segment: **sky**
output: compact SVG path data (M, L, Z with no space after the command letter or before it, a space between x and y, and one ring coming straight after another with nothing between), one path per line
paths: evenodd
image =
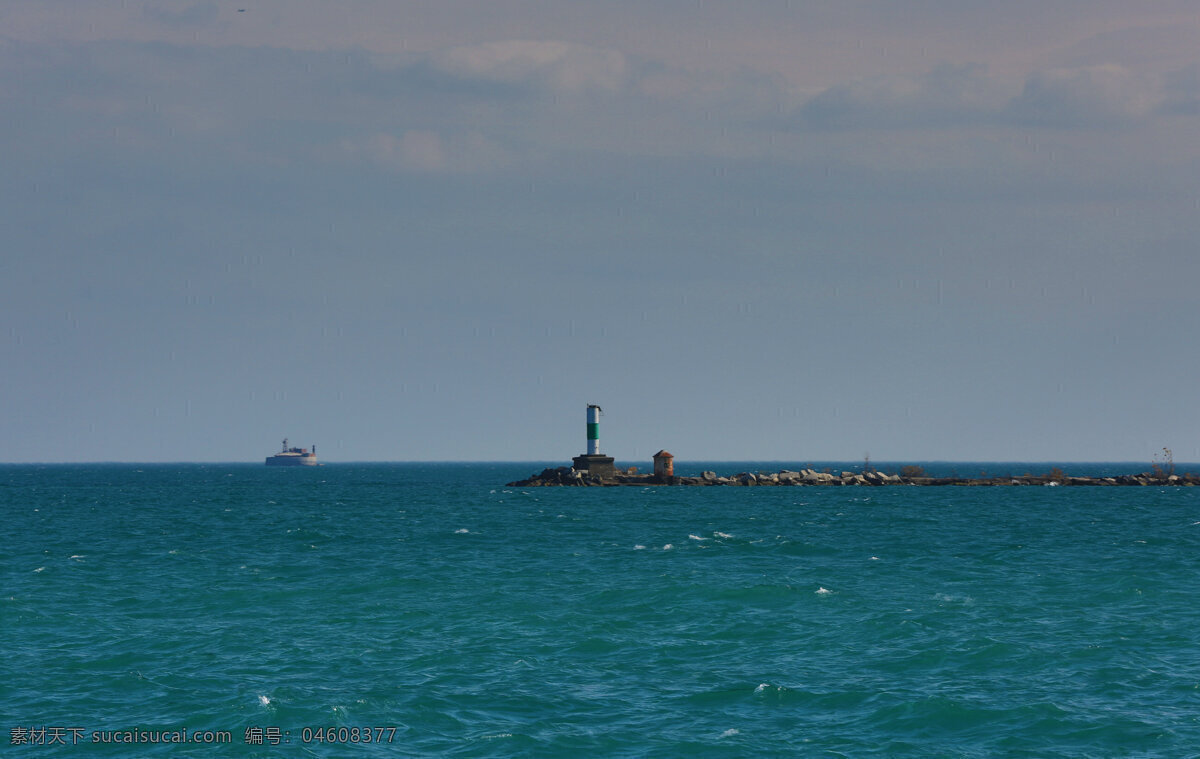
M1146 461L1167 446L1178 461L1200 461L1200 350L1200 8L1194 1L754 0L445 0L246 0L211 2L8 0L0 4L0 462L254 462L276 451L283 436L330 461L567 461L585 450L585 405L602 406L600 451L635 464L662 448L685 460Z

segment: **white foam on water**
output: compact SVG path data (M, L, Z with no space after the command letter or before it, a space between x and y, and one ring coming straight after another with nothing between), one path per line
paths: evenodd
M271 699L265 695L259 693L258 698L260 705L264 706L269 706L271 702Z
M469 534L469 530L466 528L460 528L455 531L455 534Z
M934 595L934 600L945 603L956 603L969 604L973 603L973 598L965 595L961 596L957 596L949 594L938 593Z
M639 544L634 545L634 550L645 550L647 546Z
M879 557L875 556L872 556L868 558L872 561L876 561L880 560Z
M694 534L689 534L687 538L698 541L704 541L709 539Z
M662 549L664 551L673 549L673 545L671 544L665 544Z
M825 595L832 594L832 591L823 587L817 587L819 588L814 592L819 595Z
M40 573L40 572L44 571L45 567L44 566L36 568L32 571L35 573Z
M731 728L726 730L717 737L724 738L731 737L740 733L740 730L735 728Z
M83 559L86 555L73 555L69 557L69 558L73 560L79 560Z
M714 536L726 539L733 538L734 536L730 534L719 531L714 531Z

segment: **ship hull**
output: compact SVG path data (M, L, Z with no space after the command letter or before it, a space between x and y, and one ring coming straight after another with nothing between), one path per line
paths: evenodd
M310 455L274 455L266 458L265 464L269 466L317 466L316 455L308 454Z

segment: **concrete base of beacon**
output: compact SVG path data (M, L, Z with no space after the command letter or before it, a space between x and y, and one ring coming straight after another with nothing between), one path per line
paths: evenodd
M615 458L608 456L584 454L573 458L573 467L576 471L585 472L591 475L596 475L603 478L614 477L617 472L614 464Z

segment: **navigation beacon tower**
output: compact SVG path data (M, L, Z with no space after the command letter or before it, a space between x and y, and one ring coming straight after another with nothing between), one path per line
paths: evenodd
M599 417L603 410L597 405L588 403L587 410L587 453L573 458L573 466L575 470L602 477L610 477L616 474L613 457L601 455L599 451Z

